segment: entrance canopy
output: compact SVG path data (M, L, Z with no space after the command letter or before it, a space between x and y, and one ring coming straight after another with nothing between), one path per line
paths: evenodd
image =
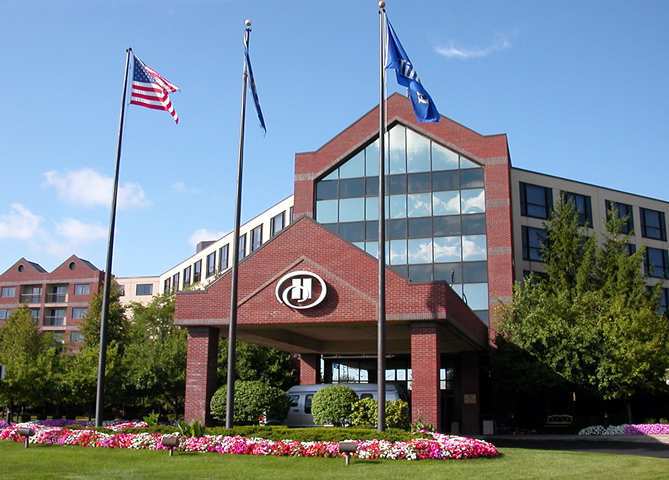
M302 217L242 261L239 266L238 337L243 340L292 352L327 353L375 353L376 346L377 259L337 236L307 217ZM439 325L439 351L447 353L487 349L488 344L488 328L445 282L411 283L387 267L386 271L387 353L408 353L411 349L410 329L426 322ZM186 291L177 293L175 324L188 327L219 327L224 335L229 321L230 289L231 276L229 271L202 290Z

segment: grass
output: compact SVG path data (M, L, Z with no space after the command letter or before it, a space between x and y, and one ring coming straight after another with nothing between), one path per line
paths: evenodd
M483 459L460 461L421 461L417 462L397 461L355 461L347 468L342 459L237 456L213 454L177 454L171 458L164 452L81 448L77 447L32 446L26 451L21 444L4 441L0 443L0 478L6 479L169 479L194 478L298 480L303 479L315 479L382 478L387 480L412 478L457 480L462 479L593 479L632 478L636 480L665 479L669 476L669 460L628 455L615 455L599 453L565 452L511 448L502 449L504 456L494 459Z

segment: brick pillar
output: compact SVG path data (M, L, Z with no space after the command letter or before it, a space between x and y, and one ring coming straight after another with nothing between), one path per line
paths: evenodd
M308 353L304 353L299 356L299 385L311 384L315 384L319 383L320 371L320 355Z
M461 355L461 363L462 407L462 432L468 434L480 434L480 389L479 352L463 352Z
M441 431L441 413L439 379L440 360L439 337L438 325L431 323L417 323L411 325L411 358L412 380L411 403L411 419L413 423L418 421L431 424L439 431Z
M219 329L212 327L189 327L187 342L187 360L185 406L185 422L197 421L205 425L211 423L210 412L210 400L216 388L217 360L219 336Z

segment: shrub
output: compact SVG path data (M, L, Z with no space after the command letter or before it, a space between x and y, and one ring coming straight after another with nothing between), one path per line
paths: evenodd
M358 401L354 404L351 416L351 425L357 427L376 427L377 423L377 401L371 398L366 398ZM385 410L385 423L387 428L391 428L408 429L410 421L408 403L402 400L386 401Z
M314 395L312 405L312 414L316 424L341 426L349 424L354 404L359 400L354 391L348 387L341 385L331 385L320 390Z
M259 381L243 381L239 380L235 382L234 405L234 422L238 424L258 424L263 419L283 420L287 415L290 403L286 393L280 389ZM210 404L212 417L219 420L224 420L226 412L226 385L215 392Z
M143 421L147 423L150 426L154 426L158 424L159 420L159 413L152 411L151 413L143 417Z

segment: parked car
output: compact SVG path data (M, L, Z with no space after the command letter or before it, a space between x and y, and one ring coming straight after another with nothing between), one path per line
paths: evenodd
M315 426L314 420L311 411L313 397L320 389L333 385L331 384L315 384L311 385L295 385L286 392L291 402L290 408L285 422L288 426L299 427ZM360 399L367 398L377 399L377 384L338 384L351 388ZM402 397L397 386L393 384L386 384L386 401L402 399Z

